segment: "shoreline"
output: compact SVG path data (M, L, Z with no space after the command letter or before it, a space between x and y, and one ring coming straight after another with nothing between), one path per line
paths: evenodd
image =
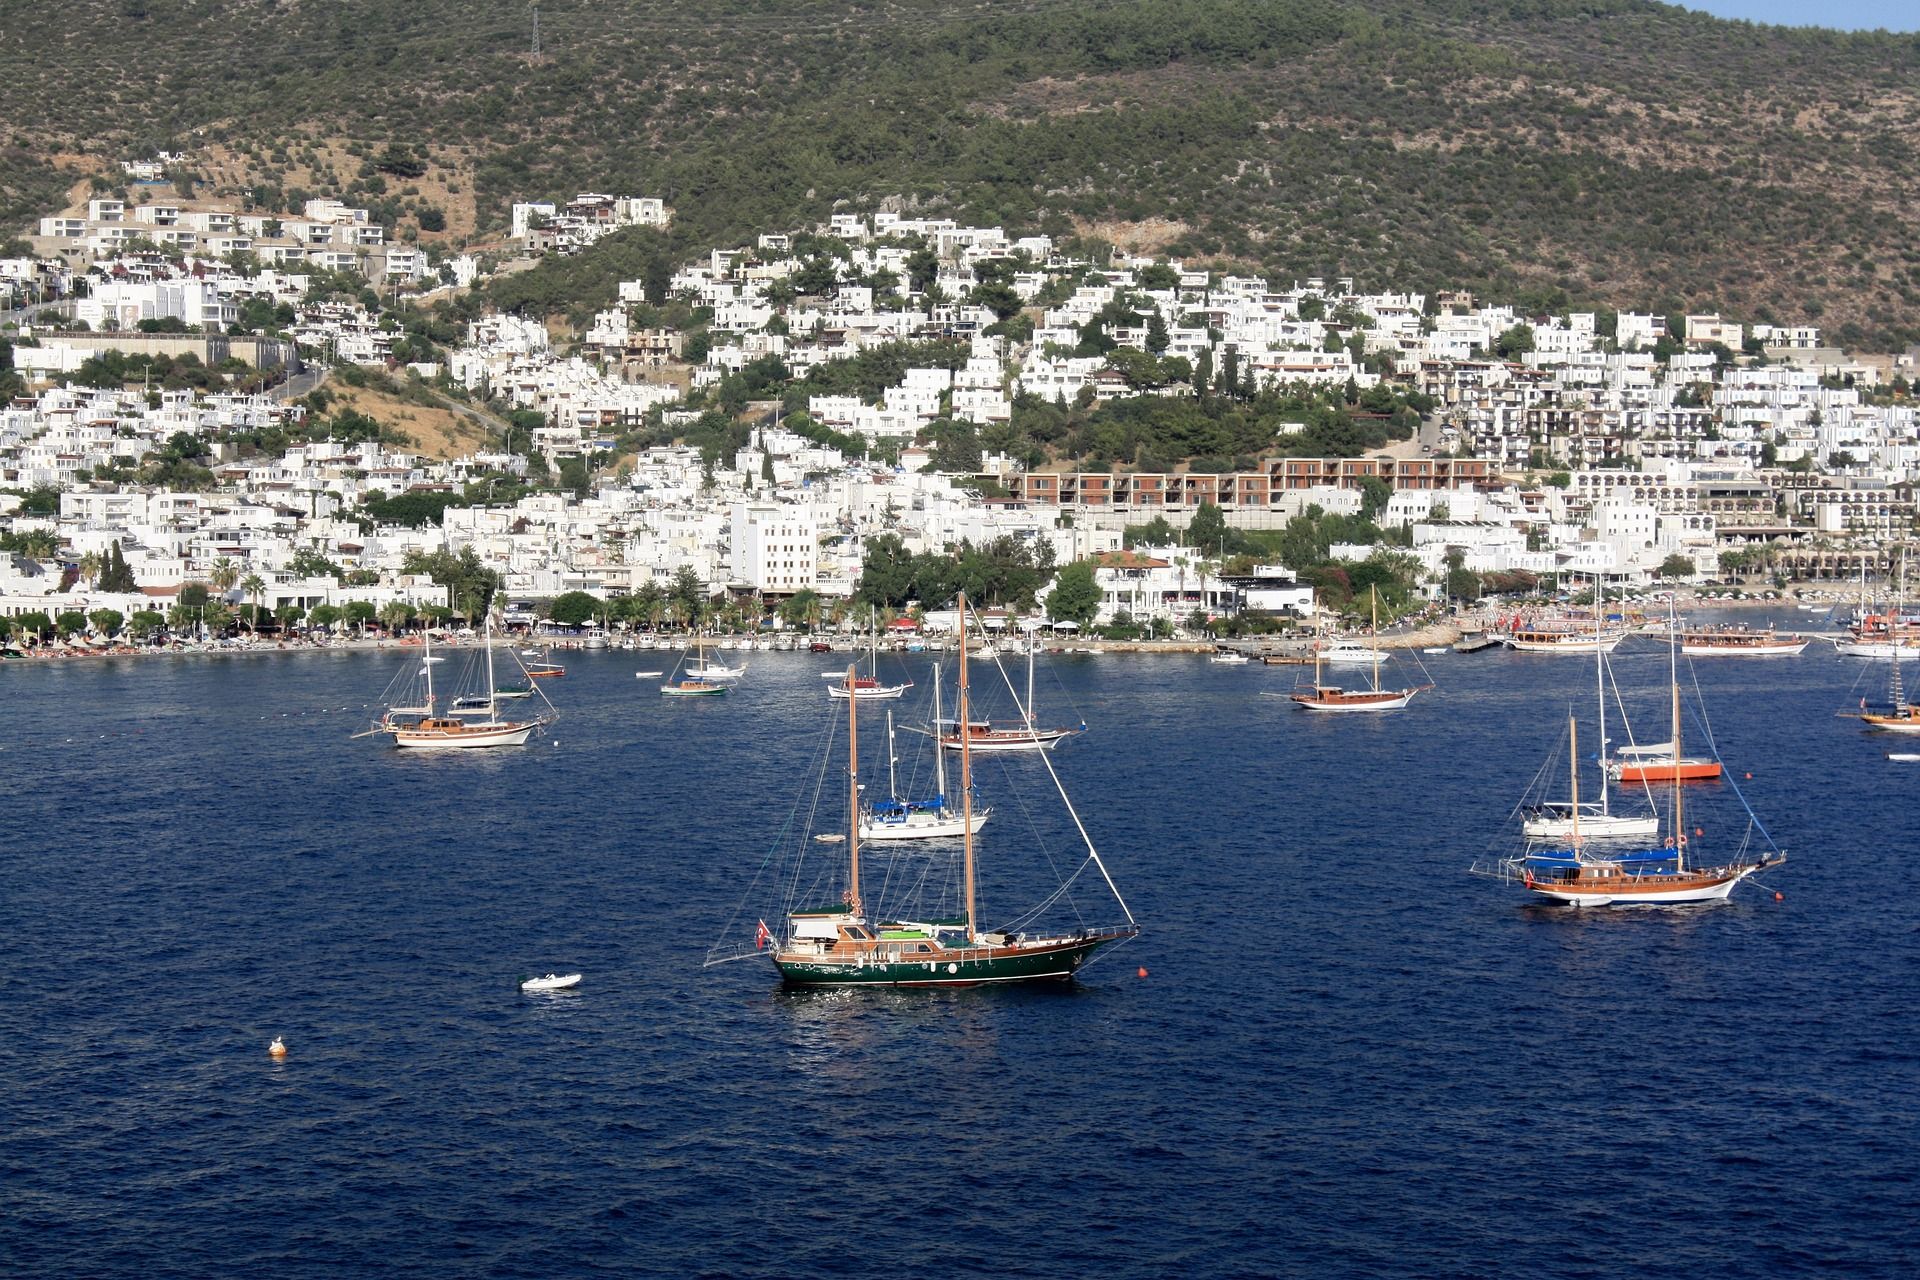
M421 648L418 636L335 639L327 642L279 641L234 644L138 646L43 645L8 650L0 668L22 663L40 664L96 659L202 656L227 657L346 652L363 653ZM1053 654L1211 654L1221 650L1236 650L1256 658L1266 654L1309 653L1313 632L1298 627L1292 631L1234 638L1201 638L1113 640L1076 636L1063 638L1063 643L1042 645L1042 652ZM1428 621L1409 631L1385 630L1369 637L1364 628L1337 634L1367 641L1384 650L1412 650L1453 645L1466 633L1488 630L1504 611L1495 609ZM1696 596L1678 601L1687 609L1748 610L1808 613L1809 621L1850 603L1843 599L1817 602L1811 611L1799 607L1810 602L1787 596L1777 600L1726 599ZM668 642L630 648L616 644L590 650L575 638L536 641L527 637L499 639L498 647L528 646L568 653L664 653L686 648L691 636L663 636ZM437 647L462 650L482 647L478 637L451 637L435 641ZM857 637L833 637L833 653L866 651ZM1818 636L1831 628L1782 627L1783 632ZM766 652L807 652L805 639L791 649Z

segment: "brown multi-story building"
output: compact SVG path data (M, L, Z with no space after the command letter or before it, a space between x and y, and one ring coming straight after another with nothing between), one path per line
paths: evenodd
M1379 479L1395 490L1454 490L1481 486L1493 480L1493 463L1484 459L1427 458L1393 459L1363 458L1281 458L1256 471L1218 473L1034 472L1020 477L1016 492L1028 502L1090 511L1154 512L1159 511L1191 512L1207 501L1227 511L1271 510L1281 506L1285 495L1318 488L1358 489L1365 478Z

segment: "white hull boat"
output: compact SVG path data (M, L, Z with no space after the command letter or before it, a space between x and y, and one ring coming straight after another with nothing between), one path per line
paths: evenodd
M1552 802L1535 811L1523 824L1523 835L1529 839L1567 839L1577 834L1582 838L1598 840L1653 837L1659 834L1659 819L1656 815L1634 816L1603 813L1599 804L1582 804L1577 825L1564 802Z
M1385 651L1354 643L1336 642L1327 646L1320 655L1321 661L1327 664L1370 664L1389 661L1390 655Z
M1744 657L1782 657L1797 656L1808 646L1810 640L1781 638L1737 644L1683 642L1681 650L1682 656L1697 657L1739 656Z
M577 973L562 975L551 973L542 977L526 979L520 984L523 991L532 992L543 992L565 990L576 986L581 982L583 974Z
M860 839L866 842L875 842L961 838L966 832L960 813L952 812L943 813L926 810L912 810L903 815L871 814L861 820ZM992 813L989 808L975 811L972 816L972 832L977 835Z
M1902 661L1920 657L1920 643L1899 641L1839 639L1834 641L1836 652L1839 656L1873 659Z
M1080 731L1073 729L1031 729L1017 727L1007 728L976 729L968 735L968 748L975 753L1029 752L1050 749L1061 741ZM942 735L941 742L946 749L957 751L962 747L961 736L956 732L949 732Z
M442 750L524 745L536 726L532 723L463 723L444 728L428 727L396 727L391 730L396 746L400 748Z
M1620 634L1604 635L1598 639L1586 634L1571 633L1564 638L1547 638L1514 636L1507 639L1509 647L1520 652L1588 654L1613 652L1624 637Z

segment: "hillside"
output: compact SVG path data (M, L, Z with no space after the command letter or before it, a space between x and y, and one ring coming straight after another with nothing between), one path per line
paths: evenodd
M1908 192L1920 174L1920 37L1818 33L1731 23L1640 0L993 0L958 9L942 0L723 0L703 6L549 0L540 9L543 56L529 56L530 9L501 1L78 0L62 8L23 7L0 32L0 218L19 226L91 172L118 190L117 160L165 147L188 150L201 184L274 205L344 189L410 234L446 218L445 239L498 235L509 200L589 189L666 195L677 216L668 252L823 217L836 197L867 204L894 196L964 216L1292 274L1356 275L1375 285L1462 285L1531 302L1727 310L1748 319L1816 320L1842 341L1883 347L1920 341L1920 263ZM536 278L517 296L533 306L560 300ZM592 254L564 271L583 280L597 273Z

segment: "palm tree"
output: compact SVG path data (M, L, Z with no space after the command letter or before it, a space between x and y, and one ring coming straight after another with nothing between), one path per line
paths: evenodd
M89 551L81 556L79 562L80 577L90 584L96 584L103 567L102 557L96 552Z
M213 563L210 579L216 588L223 594L231 589L239 579L239 570L228 557L219 557Z
M264 593L265 581L256 573L250 573L239 583L243 590L253 602L248 629L256 632ZM216 561L216 574L220 571Z
M397 632L413 618L413 607L404 601L395 600L389 602L380 609L379 616L382 623L390 632Z

